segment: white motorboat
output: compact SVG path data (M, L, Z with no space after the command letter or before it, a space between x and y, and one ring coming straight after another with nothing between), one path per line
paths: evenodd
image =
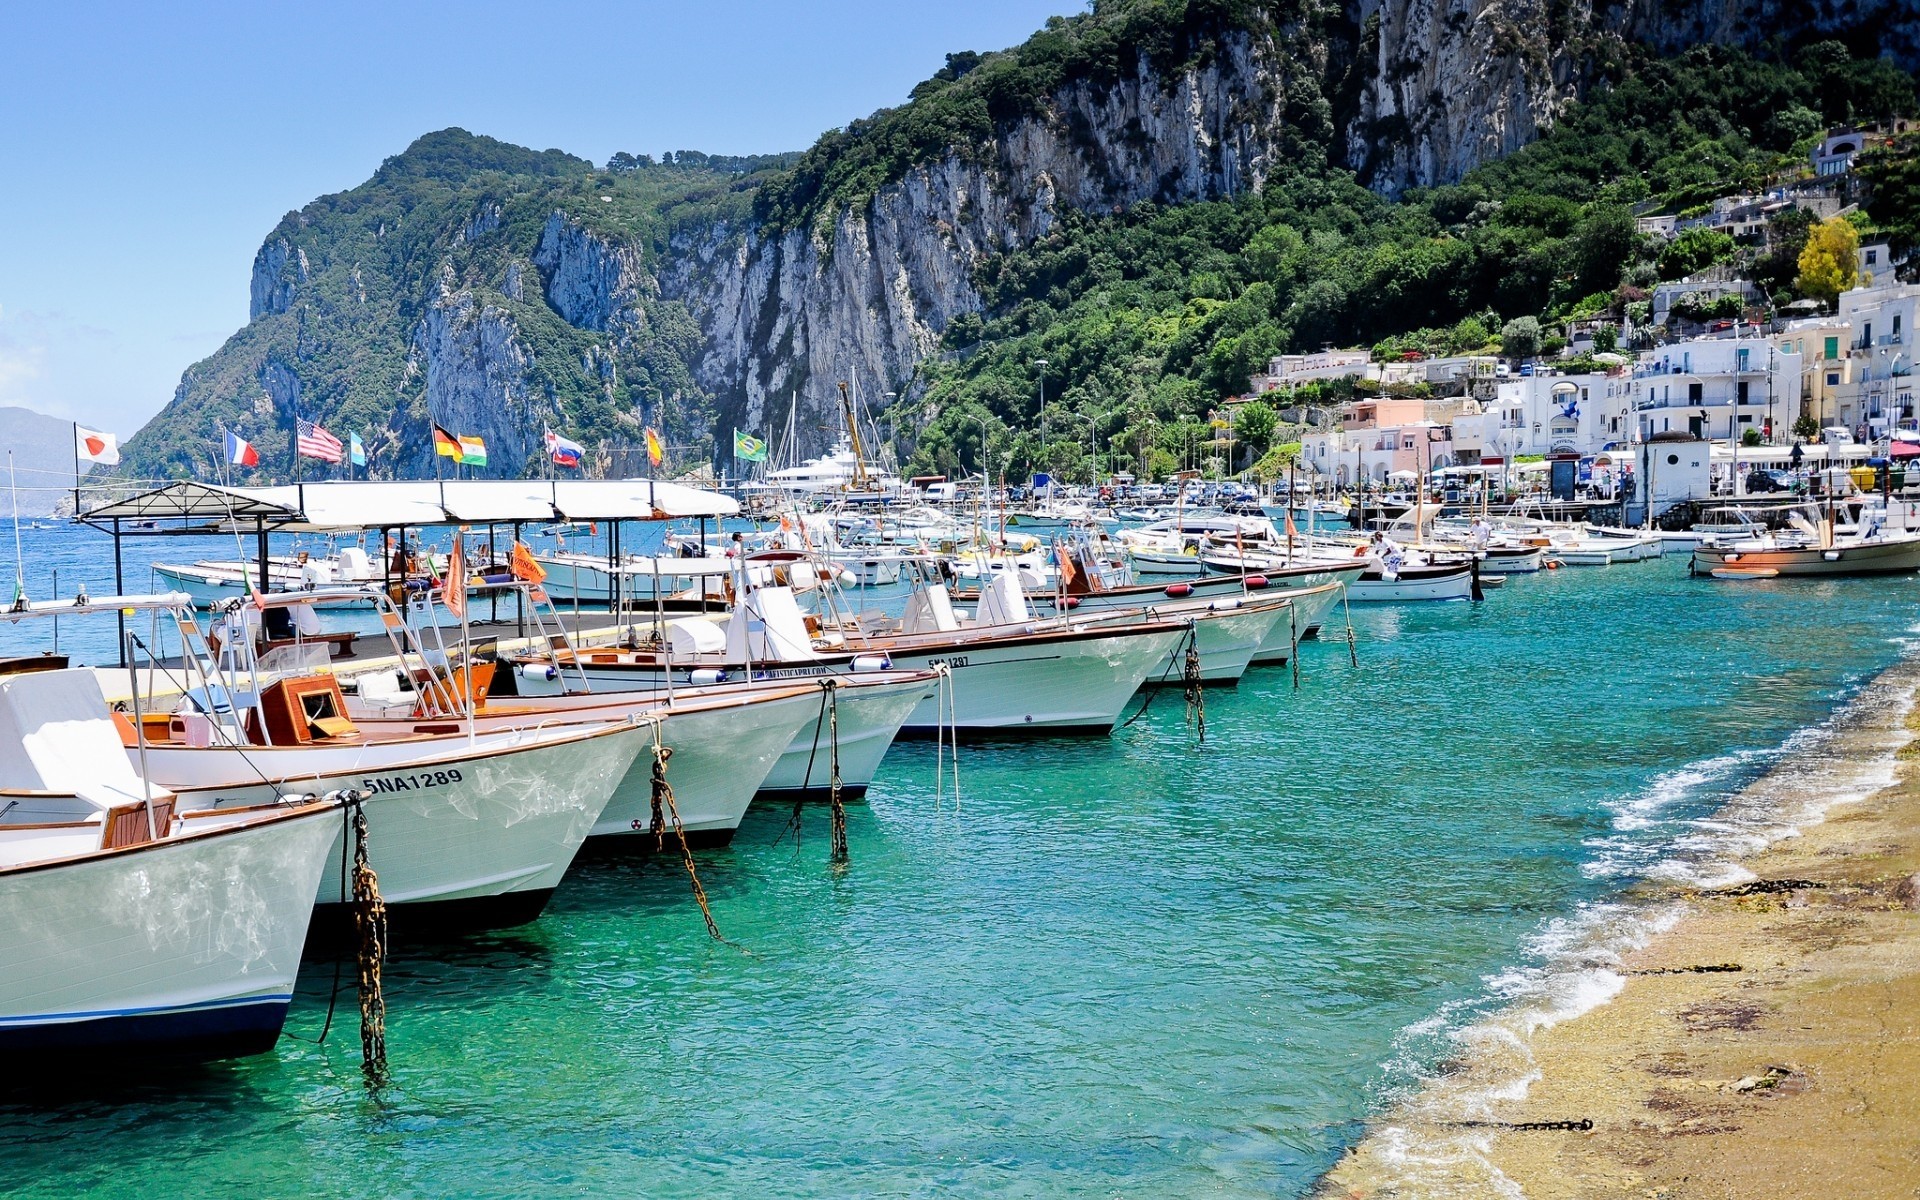
M420 678L437 680L413 724L401 729L363 729L354 722L338 681L331 674L296 672L268 681L249 641L236 638L222 649L233 673L217 665L186 608L172 610L187 652L178 678L186 688L172 712L156 712L149 696L144 720L113 735L151 780L180 794L178 811L227 810L271 802L284 793L365 790L372 859L398 927L498 927L536 918L635 759L652 740L655 718L636 713L620 720L479 732L455 719L465 704L459 692L475 683L470 668L447 680L428 668L416 642L393 648ZM334 601L344 590L266 596L268 608ZM325 907L345 903L337 874L321 881L317 901ZM353 590L382 609L390 635L399 638L400 622L383 595Z
M652 706L665 717L664 737L675 752L671 763L676 794L689 832L720 828L715 822L687 817L688 811L732 811L735 826L754 796L795 799L824 798L830 789L836 739L843 800L863 797L906 717L932 692L939 677L933 673L875 670L804 680L677 685L669 695L663 678L627 673L595 691L563 694L563 688L579 685L575 670L529 663L515 683L528 705L562 704L567 711L589 712L620 704ZM800 723L765 761L746 744L756 723L770 727L798 712ZM617 795L595 834L618 832L622 800ZM780 706L748 721L741 708ZM494 700L488 708L520 702ZM820 685L833 683L831 697Z
M1370 567L1360 578L1348 587L1349 598L1355 603L1417 602L1472 599L1473 583L1471 564L1453 563L1436 565L1403 565L1398 572L1389 572L1379 566Z
M160 1059L226 1057L264 1052L276 1041L289 1006L320 878L334 862L329 852L343 825L338 801L278 802L211 816L179 811L177 797L142 780L121 754L107 705L91 670L27 672L0 679L0 964L0 1049L14 1065L46 1059L70 1068L79 1057L105 1053L119 1071Z
M571 673L576 663L591 687L659 687L670 672L675 682L716 682L726 678L809 679L885 669L944 672L949 679L915 706L902 727L902 734L932 736L946 727L974 735L1110 731L1128 701L1186 634L1185 626L1162 623L1079 629L1055 618L1000 628L963 628L943 585L933 584L914 594L905 621L864 620L852 628L810 632L789 588L750 587L723 626L696 620L672 622L665 648L575 655L561 665Z
M188 594L197 608L211 609L233 599L247 597L259 583L259 565L234 561L204 561L191 564L154 564L152 573L164 586ZM282 557L269 559L267 591L288 591L376 581L380 578L364 551L350 546L332 558L303 561ZM346 599L319 606L336 609L366 607L367 601Z

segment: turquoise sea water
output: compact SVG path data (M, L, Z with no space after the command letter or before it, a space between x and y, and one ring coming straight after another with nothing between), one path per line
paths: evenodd
M1360 669L1340 643L1305 646L1300 690L1279 670L1207 695L1208 741L1197 747L1175 695L1112 739L967 748L961 805L934 805L931 746L899 746L850 824L851 867L828 868L825 810L808 808L796 843L785 811L754 809L732 848L699 858L720 928L749 953L709 942L681 875L666 864L581 863L539 923L508 934L398 950L387 972L392 1086L373 1098L361 1086L350 994L325 1048L284 1038L277 1053L149 1084L53 1096L0 1094L0 1191L24 1196L113 1195L735 1195L1298 1196L1442 1045L1407 1031L1466 1019L1495 997L1486 980L1539 956L1544 930L1666 859L1722 797L1904 651L1920 590L1914 581L1731 585L1689 580L1675 560L1517 577L1482 605L1355 607ZM334 968L318 963L305 973L289 1031L310 1038L320 1029Z

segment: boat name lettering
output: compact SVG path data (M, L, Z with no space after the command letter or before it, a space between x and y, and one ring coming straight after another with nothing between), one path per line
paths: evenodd
M968 656L961 655L944 658L932 658L928 660L929 667L937 667L943 665L953 669L966 667L969 662Z
M384 778L368 777L362 779L362 789L371 792L395 792L445 786L463 781L462 773L457 767L445 770L429 771L411 775Z

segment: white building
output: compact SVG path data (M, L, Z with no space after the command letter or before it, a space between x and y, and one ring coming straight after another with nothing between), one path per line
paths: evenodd
M1880 436L1893 423L1914 417L1912 341L1916 319L1920 314L1920 285L1898 284L1889 270L1886 284L1854 289L1840 295L1837 321L1849 326L1854 336L1849 349L1850 373L1831 397L1837 422L1854 430L1864 425L1871 436Z
M1500 380L1495 398L1480 410L1452 418L1455 454L1463 462L1525 456L1574 453L1586 457L1631 441L1635 428L1632 416L1632 379L1624 368L1615 372L1568 375L1541 374Z
M1801 409L1802 357L1785 351L1767 337L1753 336L1676 342L1641 354L1631 380L1631 411L1638 416L1641 436L1682 431L1708 440L1743 436L1748 428L1782 438Z
M1266 374L1255 374L1250 381L1250 391L1256 395L1287 388L1312 380L1333 379L1366 374L1371 356L1370 351L1364 348L1339 349L1330 348L1308 354L1287 354L1271 357Z

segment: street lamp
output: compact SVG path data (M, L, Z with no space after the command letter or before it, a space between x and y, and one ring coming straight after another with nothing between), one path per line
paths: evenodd
M1096 416L1092 414L1082 414L1070 413L1070 415L1086 422L1089 430L1089 446L1091 463L1092 483L1094 487L1098 488L1098 460Z
M1040 424L1040 461L1044 468L1046 462L1047 438L1047 429L1044 390L1044 373L1049 364L1047 359L1035 359L1032 364L1038 369L1037 381L1038 413Z

